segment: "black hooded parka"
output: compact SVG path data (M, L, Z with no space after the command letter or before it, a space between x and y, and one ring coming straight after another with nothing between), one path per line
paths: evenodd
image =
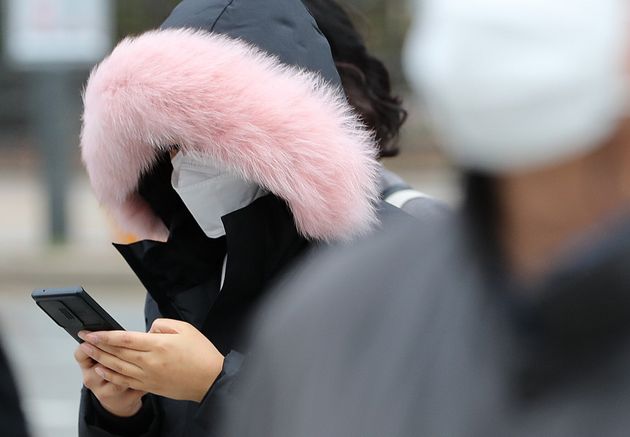
M293 217L284 201L271 194L260 198L250 205L222 218L227 236L217 239L207 238L170 184L171 164L165 157L139 183L139 193L169 229L169 240L164 243L146 240L129 245L115 245L148 291L145 309L145 322L148 329L156 318L164 317L187 321L206 335L226 358L223 371L202 403L176 401L150 394L143 398L143 408L135 417L123 419L113 416L103 409L90 391L83 388L79 418L79 437L140 436L191 437L212 435L215 418L220 413L216 398L229 391L231 378L241 365L239 338L254 308L273 279L307 249L309 242L297 232ZM244 40L278 57L283 63L319 73L328 83L340 87L340 80L332 59L329 46L300 0L183 0L163 24L161 28L197 28ZM222 281L222 263L227 253L229 261Z

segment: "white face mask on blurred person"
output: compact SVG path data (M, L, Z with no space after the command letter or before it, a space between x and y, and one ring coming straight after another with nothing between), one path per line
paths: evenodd
M626 115L627 105L625 62L630 53L627 49L629 16L625 0L422 0L415 27L409 35L405 51L405 67L408 78L425 101L441 135L445 149L461 167L491 173L500 173L553 164L594 149L612 133L620 118Z
M226 234L221 218L230 213L245 207L258 198L268 193L254 183L248 182L217 166L206 160L202 161L178 152L172 160L173 170L171 181L173 187L203 231L209 238L218 238Z

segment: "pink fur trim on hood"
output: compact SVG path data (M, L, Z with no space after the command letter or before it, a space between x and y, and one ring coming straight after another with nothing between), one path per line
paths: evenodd
M143 238L165 239L168 231L137 193L138 180L155 162L160 153L172 145L178 145L184 152L211 159L284 199L293 213L298 230L308 238L325 240L346 239L365 232L376 223L375 206L379 193L374 141L353 113L340 91L325 83L314 74L283 65L275 58L243 42L207 32L180 29L149 32L138 37L124 39L105 60L92 71L84 93L83 129L81 138L82 156L97 198L125 228Z

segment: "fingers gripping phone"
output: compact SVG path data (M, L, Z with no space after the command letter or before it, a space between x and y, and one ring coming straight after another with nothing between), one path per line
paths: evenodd
M70 288L49 288L32 291L32 296L38 306L60 326L68 332L79 343L84 342L78 336L78 332L84 330L91 331L124 330L82 287L72 287Z

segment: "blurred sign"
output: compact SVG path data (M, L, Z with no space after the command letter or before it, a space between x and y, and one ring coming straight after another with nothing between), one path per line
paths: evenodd
M91 64L103 57L110 48L112 40L111 30L112 26L112 17L110 0L6 0L5 51L9 61L17 67L34 68L46 65Z

